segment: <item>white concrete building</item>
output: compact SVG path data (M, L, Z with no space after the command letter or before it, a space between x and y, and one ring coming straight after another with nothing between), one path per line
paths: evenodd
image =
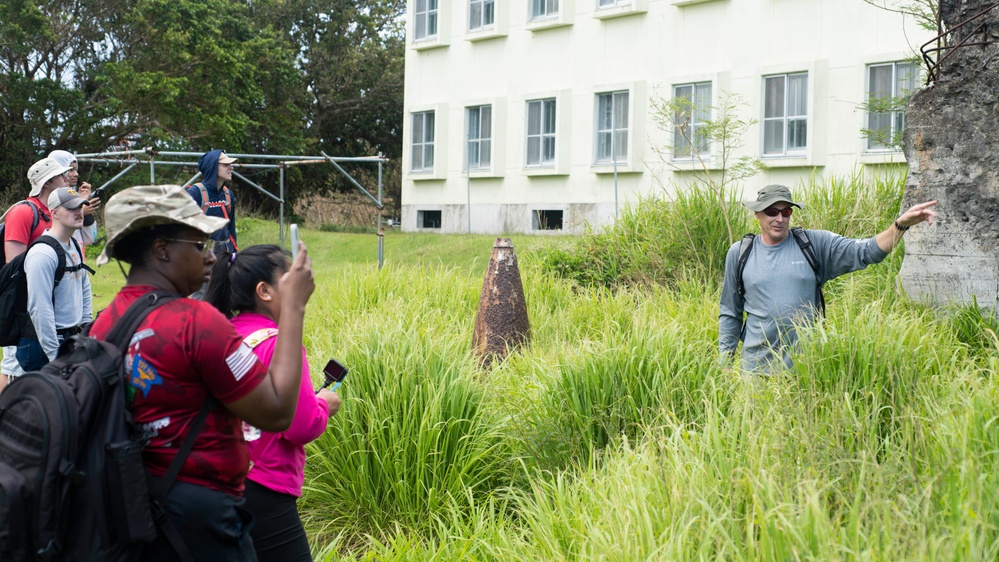
M577 233L585 222L595 225L611 224L617 211L640 196L680 187L697 160L674 127L661 128L654 118L654 101L683 95L700 107L688 119L693 132L731 93L742 97L741 116L759 121L748 129L735 156L759 157L770 168L746 183L748 193L772 182L795 186L812 174L841 176L904 161L902 154L862 135L862 129L901 130L901 113L868 114L863 106L870 93L885 98L922 83L914 55L934 34L919 28L911 18L872 6L859 0L428 0L408 0L402 212L402 229L446 232L507 233L558 230ZM717 166L717 143L701 147L701 157Z

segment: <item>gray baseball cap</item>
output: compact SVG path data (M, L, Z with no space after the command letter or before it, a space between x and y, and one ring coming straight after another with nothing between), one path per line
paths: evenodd
M793 201L789 187L777 184L771 184L759 190L755 201L743 201L744 206L755 212L762 211L775 203L783 201L799 208L804 208L803 203Z
M47 203L49 210L55 210L56 208L63 207L72 210L77 209L88 202L81 197L75 189L68 187L63 187L55 190L50 194Z

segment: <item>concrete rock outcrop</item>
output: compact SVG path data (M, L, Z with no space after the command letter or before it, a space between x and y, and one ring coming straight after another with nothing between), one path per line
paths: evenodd
M999 299L999 7L988 9L995 2L980 0L941 0L941 13L945 28L953 30L947 43L951 48L942 51L936 83L913 93L905 115L904 150L909 167L903 209L919 202L938 199L938 219L931 228L921 224L907 233L904 260L900 275L903 288L914 299L940 304L977 302L980 306L996 309ZM986 9L984 16L964 26L958 25Z

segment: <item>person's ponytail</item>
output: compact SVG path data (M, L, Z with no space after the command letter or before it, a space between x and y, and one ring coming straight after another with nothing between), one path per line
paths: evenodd
M257 310L256 289L258 283L263 282L270 284L276 284L279 272L287 271L290 265L288 256L278 245L258 245L248 247L235 254L223 254L215 265L205 300L225 315L230 318L241 312Z

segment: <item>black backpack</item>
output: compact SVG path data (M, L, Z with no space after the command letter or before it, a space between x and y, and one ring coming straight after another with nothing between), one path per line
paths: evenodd
M151 491L142 456L148 438L138 432L127 404L127 374L122 357L138 325L152 310L177 297L163 291L153 291L132 304L111 330L105 342L85 335L76 338L75 347L65 345L58 357L38 371L27 373L13 380L0 396L0 560L128 561L138 557L144 544L156 539L158 527L169 538L176 533L160 506L214 403L207 401L168 470L162 487Z
M27 311L27 283L24 266L28 251L27 250L14 258L0 269L0 346L16 346L21 337L38 339ZM56 287L66 273L84 269L93 274L94 270L84 263L66 267L66 251L56 239L48 235L42 235L28 246L28 250L37 244L49 245L56 252L58 263L54 276L53 297ZM77 241L71 237L73 245L82 257L82 251Z
M40 216L39 209L34 203L24 200L14 204L4 213L4 219L11 210L18 205L28 205L32 210L33 216L31 228L28 233L33 233L40 221ZM2 222L0 225L0 265L7 263L3 241L6 223ZM46 220L49 220L48 216L46 214Z
M804 229L800 227L792 227L791 234L816 276L816 301L820 306L820 312L824 317L826 308L823 292L823 282L821 281L820 266L813 247ZM745 299L745 287L743 279L743 275L756 235L748 232L743 238L741 242L737 267L737 287L740 298Z

